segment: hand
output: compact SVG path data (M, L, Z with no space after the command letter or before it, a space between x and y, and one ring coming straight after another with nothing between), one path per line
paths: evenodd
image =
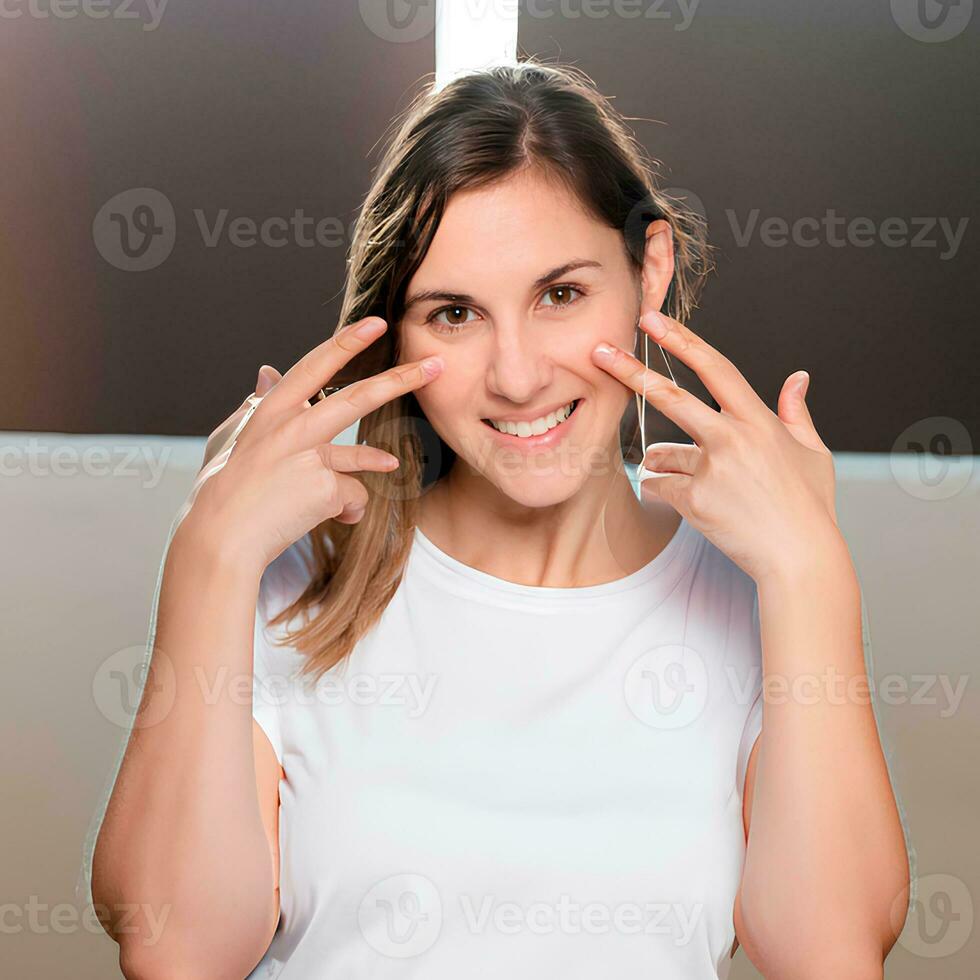
M785 380L778 399L778 415L769 409L730 360L682 324L650 308L640 319L641 328L656 342L695 371L720 407L718 412L662 374L648 369L629 353L609 343L597 346L593 360L692 436L696 444L660 443L647 448L643 464L660 475L642 481L641 492L665 500L755 580L799 571L826 542L841 543L835 512L835 476L832 456L815 429L804 398L809 376L798 371Z
M200 470L204 470L212 459L229 447L240 424L245 417L253 401L264 396L283 376L275 369L267 364L260 367L257 377L255 392L246 397L242 404L209 435L206 445L204 456Z
M178 523L182 540L196 540L256 569L259 573L288 546L328 518L355 524L363 515L369 502L366 487L352 474L363 471L389 472L399 465L398 458L375 447L334 445L331 440L359 419L395 398L422 387L438 375L443 363L436 357L403 364L349 385L311 406L308 400L350 360L386 331L386 322L375 316L346 326L300 359L284 376L268 375L269 386L261 396L250 396L210 436L204 462ZM235 433L253 402L257 405L236 437Z

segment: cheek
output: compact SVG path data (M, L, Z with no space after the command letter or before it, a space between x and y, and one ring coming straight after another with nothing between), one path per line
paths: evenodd
M444 426L443 418L447 415L448 404L439 391L439 378L423 388L415 391L415 397L426 418L440 431Z
M591 352L599 342L606 341L632 354L638 332L637 321L638 309L626 302L622 293L614 290L595 298L595 302L579 314L572 314L563 332L565 342L575 349L575 357L591 365Z
M398 350L397 363L401 364L420 359L430 352L424 349L425 343L415 325L409 325L399 322L397 326Z
M609 425L618 425L634 394L616 378L602 371L602 376L596 380L596 392L597 410L601 418Z
M472 414L468 399L474 389L473 385L469 383L454 370L450 358L443 352L439 352L446 363L441 375L423 387L415 391L415 396L421 409L430 423L441 436L450 433ZM430 352L424 352L421 357Z
M617 379L594 363L592 353L598 343L602 341L610 343L630 354L634 354L635 329L628 317L620 310L616 310L614 315L578 325L575 330L567 333L563 339L566 352L561 361L572 372L584 378L595 390L595 395L604 403L623 410L632 393Z

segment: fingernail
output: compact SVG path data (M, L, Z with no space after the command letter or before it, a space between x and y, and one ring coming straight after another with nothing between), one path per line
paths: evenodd
M386 326L383 320L376 318L372 318L367 322L360 325L354 331L354 335L361 339L367 339L374 336L379 335Z
M255 394L258 396L263 396L273 387L274 381L271 373L272 369L267 365L262 365L258 372L255 388Z
M797 385L798 391L801 397L805 397L807 392L810 380L810 375L804 371L804 375L801 381L799 381Z
M421 365L424 373L430 376L436 376L442 369L444 364L440 356L431 356L422 360Z
M600 357L605 359L614 356L615 350L612 346L605 342L600 342L594 349L594 353Z

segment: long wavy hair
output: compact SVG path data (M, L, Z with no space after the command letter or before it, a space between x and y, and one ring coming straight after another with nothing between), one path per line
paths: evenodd
M394 135L386 147L356 223L350 250L342 307L336 328L372 315L386 320L389 330L349 364L339 385L385 370L399 361L399 329L407 286L423 259L454 192L483 187L531 167L564 183L593 217L620 231L637 275L642 267L648 222L664 218L672 228L675 256L674 272L663 311L684 322L691 314L711 264L703 219L657 189L658 161L647 156L623 120L581 69L526 58L519 63L461 75L440 90L429 82L392 126ZM455 455L427 423L413 393L390 402L359 420L358 441L396 454L402 463L393 473L360 473L370 500L363 518L352 526L328 519L310 532L311 577L305 590L269 623L282 623L301 613L302 625L281 639L307 654L302 673L317 676L343 660L380 616L399 585L410 549L420 495L452 467ZM639 462L642 443L634 408L625 412L620 435L624 461Z

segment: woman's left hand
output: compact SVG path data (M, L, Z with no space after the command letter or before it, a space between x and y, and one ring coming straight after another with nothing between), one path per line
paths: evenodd
M836 521L834 464L831 453L817 433L805 401L808 374L798 371L786 378L778 399L778 415L770 410L731 361L681 323L651 309L640 319L641 328L656 342L695 371L720 407L718 412L662 374L647 368L627 351L604 342L593 353L594 362L646 399L648 403L691 435L696 445L660 443L647 448L643 466L661 475L643 480L642 491L668 503L758 582L776 575L796 574L829 543L835 547L843 541Z

